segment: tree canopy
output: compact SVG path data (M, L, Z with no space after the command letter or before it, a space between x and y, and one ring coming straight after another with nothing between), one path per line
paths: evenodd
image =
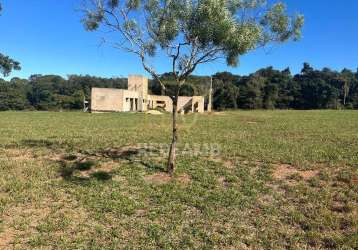
M121 35L122 39L113 42L113 46L135 54L141 58L144 68L160 83L160 78L158 73L148 60L156 55L158 51L164 52L171 60L171 71L179 81L183 81L201 64L224 58L228 65L236 66L241 55L272 42L283 42L291 39L296 40L300 38L304 19L302 15L290 16L286 14L286 6L281 2L268 6L265 0L146 0L128 0L124 1L114 0L93 0L87 2L85 9L86 14L83 20L86 28L91 31L104 27Z
M8 76L11 72L13 70L21 70L20 63L1 53L0 54L0 73L5 76Z

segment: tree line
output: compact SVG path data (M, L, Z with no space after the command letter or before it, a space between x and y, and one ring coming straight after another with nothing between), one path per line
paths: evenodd
M83 108L84 99L90 100L91 92L91 87L112 88L127 88L127 79L121 78L103 78L97 77L72 75L65 79L63 77L56 75L33 75L28 79L13 78L9 81L6 81L0 78L0 111L11 110L34 110L47 111L70 110L78 110Z
M358 70L354 72L346 68L340 72L325 68L317 71L306 62L299 74L292 75L289 69L277 70L272 67L261 69L247 76L241 76L226 72L219 72L212 76L192 76L181 88L180 95L190 96L195 95L209 95L210 77L213 79L213 106L214 110L238 109L339 109L343 108L352 109L358 109ZM127 78L104 78L89 76L71 75L66 79L56 75L33 75L28 79L13 78L9 81L0 78L0 111L11 110L77 110L82 109L84 99L90 101L92 87L113 88L127 89ZM164 93L156 80L149 80L149 92L153 94L160 94L173 95L175 91L175 80L171 72L161 75L161 80L167 82L167 87Z
M261 69L254 73L247 76L237 76L226 72L217 74L213 76L216 80L214 86L214 108L217 109L239 108L244 109L339 109L343 108L358 109L358 69L355 73L348 69L345 69L339 72L326 68L319 70L313 69L308 63L304 63L302 70L299 74L292 75L289 68L282 71L273 69L272 67Z

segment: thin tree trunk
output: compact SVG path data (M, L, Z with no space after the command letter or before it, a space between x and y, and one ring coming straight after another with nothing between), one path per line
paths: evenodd
M347 84L345 84L344 87L344 106L346 106L346 102L349 91L349 88Z
M182 82L177 79L177 87L175 95L173 98L173 103L172 124L172 140L169 153L167 168L168 174L172 176L174 172L176 165L176 146L178 138L178 132L177 121L178 109L177 111L179 95L181 86L184 82L183 80Z
M177 109L178 95L174 97L173 101L173 105L172 124L172 140L169 153L167 168L168 174L172 175L174 173L176 156L176 145L178 137L177 132Z
M349 86L347 81L345 81L343 86L344 96L344 106L346 106L346 102L349 92Z

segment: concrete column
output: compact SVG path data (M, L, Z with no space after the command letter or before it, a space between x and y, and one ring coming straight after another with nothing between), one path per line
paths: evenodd
M209 97L207 110L208 112L212 112L212 100L213 84L213 80L211 76L210 82Z

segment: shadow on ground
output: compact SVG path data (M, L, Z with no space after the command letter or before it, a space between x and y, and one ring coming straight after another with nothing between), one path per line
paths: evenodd
M38 139L25 139L27 140L23 140L20 142L20 146L23 146L29 148L42 148L44 147L55 150L56 149L70 149L74 146L66 142L61 142L56 140Z
M152 156L157 156L161 155L158 149L147 147L142 147L135 145L104 149L94 150L78 150L77 152L69 149L74 147L65 143L54 140L31 140L22 140L19 146L30 148L46 148L51 150L50 156L46 158L59 165L59 174L64 180L79 184L85 183L92 180L105 181L111 180L116 174L116 169L112 168L108 163L109 162L115 163L117 165L121 163L141 165L151 172L165 172L164 166L159 163L155 163L151 160ZM59 153L57 152L72 151L72 153L68 154Z

